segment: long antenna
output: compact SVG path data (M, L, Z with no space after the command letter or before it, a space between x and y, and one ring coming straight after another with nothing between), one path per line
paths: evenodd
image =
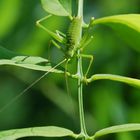
M18 94L20 95L18 95L14 98L6 105L2 108L0 109L0 113L4 111L6 109L12 104L20 98L18 97L20 97L31 88L43 78L53 70L60 65L66 61L66 59L63 60L53 67L51 68L44 74L36 80L21 92Z

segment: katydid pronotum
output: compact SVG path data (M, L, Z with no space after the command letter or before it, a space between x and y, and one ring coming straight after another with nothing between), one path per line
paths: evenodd
M71 20L71 22L69 26L66 34L63 33L57 30L56 32L53 32L45 27L40 23L51 17L53 15L49 15L41 19L36 22L36 25L44 30L53 38L51 41L54 46L64 53L64 57L65 57L63 60L53 67L40 77L31 84L21 92L14 98L5 106L1 109L0 108L0 112L1 112L7 108L21 96L37 83L44 77L49 73L55 69L57 67L65 62L65 74L67 71L67 65L69 61L75 57L81 57L85 58L90 59L90 61L84 77L85 80L92 64L93 60L93 56L91 55L84 54L78 55L77 52L78 50L82 51L91 41L93 37L89 35L89 31L92 26L91 25L93 20L91 17L91 20L89 24L86 28L86 30L82 37L81 41L80 39L81 33L83 31L81 31L83 20L82 22L82 17L76 17L70 18ZM59 45L60 43L62 45ZM75 75L77 75L76 73ZM59 44L58 43L59 41ZM63 46L65 47L62 47Z

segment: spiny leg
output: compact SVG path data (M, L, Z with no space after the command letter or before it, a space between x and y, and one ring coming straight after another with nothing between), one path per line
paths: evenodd
M68 79L67 75L68 63L68 59L65 64L65 75L66 87L68 95L70 96L70 92L68 84Z
M90 30L93 25L92 25L94 18L95 17L92 17L89 24L88 25L84 34L81 40L78 48L82 50L81 51L92 41L93 37L93 36L90 35Z
M52 43L55 47L63 52L64 52L64 50L56 41L52 40L51 41Z
M50 40L49 47L50 48L51 48L51 44L53 44L56 48L60 50L64 53L64 49L55 41L54 40ZM49 61L51 58L49 54L49 56ZM50 55L50 50L49 53Z
M82 23L82 27L86 29L86 28L90 28L88 27L92 25L95 18L93 17L91 17L90 22L91 23L87 24L84 22Z
M72 107L72 112L73 116L72 117L75 122L76 116L76 111L74 102L71 94L68 82L68 74L67 76L68 65L69 59L67 59L65 65L65 76L66 88L68 95L70 100L69 100Z
M92 26L93 18L91 18L91 20L88 26L87 30L83 36L81 41L80 42L78 49L80 49L82 52L84 48L92 41L93 37L94 36L90 36L89 33L90 29ZM90 59L90 61L89 65L85 74L85 78L86 78L92 64L93 60L93 56L92 55L80 54L79 56L83 57L84 58Z
M86 72L84 76L86 78L89 71L93 62L93 56L91 55L81 54L78 56L85 58L90 59L90 61Z
M87 36L84 40L84 38L82 39L80 44L79 47L80 50L83 51L85 47L89 44L91 44L89 43L93 40L93 36L88 37L87 39Z
M45 17L37 21L36 20L36 25L44 30L51 36L56 40L61 43L63 43L65 39L62 35L61 37L59 33L59 35L56 33L55 33L48 29L43 25L40 23L46 20L52 16L53 15L49 15Z
M48 46L48 50L47 57L48 55L48 60L51 60L51 50L50 52L51 48L52 40L50 40Z
M62 32L58 30L56 30L56 34L60 36L64 36L62 37L66 38L66 34L65 34Z

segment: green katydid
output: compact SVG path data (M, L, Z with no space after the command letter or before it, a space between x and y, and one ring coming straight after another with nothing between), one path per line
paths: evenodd
M82 54L80 56L76 54L78 50L82 51L91 41L93 37L89 35L89 31L93 20L92 18L91 21L86 30L84 35L83 36L82 40L80 40L81 29L83 21L82 22L82 17L74 17L70 20L72 20L69 26L66 34L63 33L57 30L56 32L52 32L40 23L46 20L52 16L53 15L49 15L41 19L36 22L37 26L38 26L44 30L53 38L52 41L53 45L63 52L66 60L66 64L74 57L81 57L85 58L90 59L90 61L89 65L85 74L85 78L86 77L88 73L90 68L93 61L93 57L92 55ZM64 47L65 46L64 48L57 43L57 42L61 43Z
M49 73L54 70L54 69L60 65L65 62L66 63L66 67L65 74L67 69L67 67L66 69L68 62L76 56L77 57L81 57L90 59L90 62L84 77L86 78L86 77L88 73L90 68L93 61L93 57L92 55L80 54L82 55L77 55L77 51L79 50L82 51L91 41L93 37L94 36L89 36L89 32L92 22L93 19L91 19L91 21L86 30L84 35L83 36L81 41L80 38L81 30L82 22L83 22L81 17L74 17L70 19L72 20L71 22L68 29L67 33L65 34L59 31L56 31L56 33L51 31L41 24L44 20L46 20L52 16L50 15L41 19L36 22L37 26L38 26L47 32L53 39L52 41L53 45L64 53L64 57L65 57L62 61L53 67L47 72L41 76L41 77L36 80L20 93L12 100L5 106L0 110L0 112L1 112L11 105L14 102L22 95L26 92L38 82ZM61 43L64 47L65 46L64 48L60 46L57 42ZM67 83L66 84L67 86Z

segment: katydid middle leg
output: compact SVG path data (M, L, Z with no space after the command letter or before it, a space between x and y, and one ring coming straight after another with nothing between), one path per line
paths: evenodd
M94 36L90 35L90 31L92 27L92 25L94 18L91 18L90 22L87 27L85 32L81 40L78 48L82 51L93 39L93 37Z
M54 48L55 47L64 53L64 51L63 47L58 44L55 40L50 40L49 46L49 50L51 48L51 44L53 44ZM49 61L51 58L49 55ZM49 53L50 54L50 50Z
M93 62L93 56L91 55L83 54L78 55L83 58L89 59L90 61L88 67L84 76L86 78L88 74L90 69Z
M84 36L80 43L79 48L82 52L86 46L89 46L87 45L91 43L90 42L93 40L93 36L87 37L89 38L85 37L84 39Z

